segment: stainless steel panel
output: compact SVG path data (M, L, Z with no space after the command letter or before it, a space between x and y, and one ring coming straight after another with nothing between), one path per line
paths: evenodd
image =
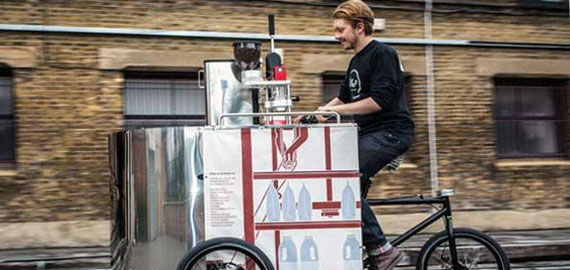
M109 141L110 164L112 176L111 180L112 208L113 213L112 244L113 262L118 265L125 265L124 269L143 270L163 270L174 269L186 251L204 239L203 186L202 180L201 133L199 127L167 127L159 128L130 130L113 134Z
M249 113L253 112L252 99L252 91L243 87L237 77L240 76L232 69L233 59L226 61L205 61L205 73L207 105L207 125L219 125L218 119L221 114L234 113ZM228 126L240 126L253 124L253 118L249 117L244 117L240 118L232 118L225 124Z

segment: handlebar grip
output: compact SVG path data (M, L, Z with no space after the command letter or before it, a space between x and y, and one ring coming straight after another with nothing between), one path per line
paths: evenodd
M271 36L275 35L275 31L274 16L273 14L269 15L268 14L269 26L269 35Z
M318 123L318 120L316 116L314 115L306 115L301 118L300 122L304 124L314 124Z

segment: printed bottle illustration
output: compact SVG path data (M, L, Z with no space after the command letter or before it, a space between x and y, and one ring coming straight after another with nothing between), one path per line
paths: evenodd
M301 258L301 270L318 270L318 250L315 242L311 236L306 236L303 241L301 245L301 250L300 254Z
M360 246L358 240L354 234L349 234L343 246L343 252L344 270L362 270L361 251Z
M295 196L293 192L293 191L289 185L288 184L283 196L283 220L286 221L295 221L296 219L296 205Z
M299 204L298 206L299 220L307 221L312 219L312 202L310 194L308 190L305 185L304 183L300 191L299 198Z
M342 195L342 211L341 209L343 219L355 219L356 215L356 203L355 196L353 190L349 184L347 183L343 190Z
M290 236L284 236L279 248L279 252L280 270L297 270L297 262L298 260L296 247L292 240Z
M266 208L267 220L270 222L275 222L279 221L280 217L280 209L279 196L276 189L275 188L275 187L272 182L269 187L266 204Z

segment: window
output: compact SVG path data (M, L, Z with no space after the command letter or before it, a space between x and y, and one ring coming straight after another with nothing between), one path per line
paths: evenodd
M324 74L323 75L323 88L321 105L325 105L326 104L339 95L340 87L340 86L344 79L345 75L346 74L332 73L326 73Z
M125 74L125 125L127 128L182 125L205 125L205 91L199 88L197 82L197 74L193 72L129 72Z
M499 157L560 157L568 155L566 131L567 118L568 80L536 79L495 78L495 115L497 138L497 151Z
M12 95L12 76L10 70L6 69L0 69L0 163L13 163L15 160L15 153L14 144L15 146L14 129L13 100Z
M521 0L520 4L524 7L530 8L543 9L557 9L568 10L568 6L569 4L568 0Z

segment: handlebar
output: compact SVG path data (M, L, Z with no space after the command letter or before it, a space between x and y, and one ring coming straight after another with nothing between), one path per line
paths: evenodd
M219 126L223 126L225 118L240 117L249 117L272 116L295 116L299 115L314 116L319 115L335 117L336 119L336 123L339 124L341 123L340 115L336 112L276 112L270 113L233 113L221 114L218 119Z

